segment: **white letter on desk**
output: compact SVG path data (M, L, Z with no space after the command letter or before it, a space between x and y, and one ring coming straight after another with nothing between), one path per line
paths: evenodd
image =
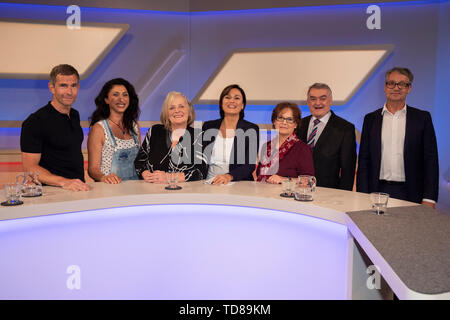
M368 274L371 274L367 280L366 282L367 288L371 290L376 289L378 289L378 291L381 287L381 280L380 271L378 267L379 266L371 265L366 270Z
M70 274L66 282L66 285L69 290L71 290L75 289L80 290L81 288L81 270L79 266L75 265L69 265L67 269L67 274Z

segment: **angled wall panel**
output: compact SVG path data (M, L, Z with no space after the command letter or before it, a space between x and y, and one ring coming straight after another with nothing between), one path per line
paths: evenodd
M82 23L80 29L69 29L64 22L31 20L0 20L0 30L2 30L2 50L0 50L0 78L41 79L48 79L49 70L54 66L61 63L67 63L72 65L79 71L81 79L86 79L95 68L120 39L128 29L130 25L124 24L98 23Z
M255 49L235 50L228 55L203 86L194 99L194 103L205 104L211 104L218 103L218 98L223 88L231 83L238 83L246 90L248 104L274 104L285 100L305 103L306 91L309 86L316 82L326 83L332 88L334 104L341 105L347 103L369 77L393 50L393 45L363 45L347 47L312 47Z

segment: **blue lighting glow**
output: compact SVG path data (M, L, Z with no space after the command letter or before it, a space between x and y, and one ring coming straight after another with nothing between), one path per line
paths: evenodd
M80 6L81 10L101 11L105 13L120 11L124 13L146 13L172 15L212 15L237 13L241 14L260 13L268 12L269 13L283 12L295 10L320 10L325 9L365 7L375 4L367 1L367 3L351 4L322 5L318 6L291 7L277 8L250 9L234 10L206 11L183 12L177 11L166 11L150 10L134 9L112 8L108 8L86 7ZM36 4L1 3L0 4L1 9L23 10L29 9L34 11L49 11L54 10L61 11L65 14L67 6ZM379 6L407 6L428 4L435 3L442 3L450 1L448 0L424 0L422 1L409 1L387 2L376 3Z
M315 5L299 7L270 8L256 9L227 10L213 11L203 11L191 12L191 15L207 15L234 14L232 13L241 14L268 13L287 12L285 11L293 12L291 11L322 10L333 9L360 8L364 7L365 8L370 5L376 5L381 7L390 6L407 6L428 4L437 3L441 3L446 2L450 0L424 0L422 1L406 1L390 2L370 3L372 2L353 4L346 4L324 5Z
M347 251L347 227L333 222L302 215L272 210L232 206L179 204L135 206L86 211L32 218L1 221L0 226L0 237L2 241L0 248L0 299L206 299L346 299ZM68 290L66 286L68 276L66 272L70 266L78 266L82 274L82 290Z
M186 15L190 14L186 12L172 11L168 11L146 10L133 9L113 8L107 8L89 7L79 6L83 11L88 10L94 12L100 11L104 13L113 12L119 12L132 14L135 13L163 14L164 15ZM7 3L0 3L0 8L6 9L19 10L33 10L33 12L37 10L48 11L52 11L54 10L61 11L66 15L66 10L68 6L53 5L35 4L29 4Z

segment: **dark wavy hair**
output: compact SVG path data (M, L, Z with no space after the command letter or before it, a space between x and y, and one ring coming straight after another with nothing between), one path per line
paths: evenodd
M240 113L239 115L239 119L243 119L244 117L244 111L246 104L246 96L244 91L240 86L236 84L232 84L224 88L220 96L219 101L219 110L221 119L223 119L225 115L222 105L224 97L229 94L229 93L232 89L236 89L239 90L242 96L243 100L243 108Z
M90 125L91 127L97 122L108 118L110 114L110 110L109 106L105 101L111 89L116 85L123 85L126 89L128 93L129 97L129 105L124 113L123 118L123 125L125 130L130 133L133 132L138 135L138 133L134 131L134 123L137 123L140 113L139 104L139 100L133 85L126 80L122 78L115 78L105 83L103 87L98 95L95 99L96 109L93 113L90 118Z

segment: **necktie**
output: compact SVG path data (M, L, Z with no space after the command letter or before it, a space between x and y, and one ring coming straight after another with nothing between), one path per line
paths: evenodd
M318 124L320 121L319 119L315 119L314 121L314 125L312 130L307 140L307 144L312 148L314 148L315 142L315 138L318 128Z

